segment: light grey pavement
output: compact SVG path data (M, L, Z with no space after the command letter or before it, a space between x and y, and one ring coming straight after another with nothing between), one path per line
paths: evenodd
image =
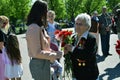
M29 69L29 64L30 58L28 56L27 46L25 36L25 34L21 34L23 35L18 35L18 37L20 48L21 53L22 57L22 61L23 69L24 72L23 73L22 80L32 80L32 79Z
M120 80L120 59L118 54L117 54L115 50L115 46L116 42L118 39L117 35L113 34L111 34L110 39L110 51L109 51L112 55L113 56L109 56L105 59L105 61L103 57L100 57L96 60L98 60L98 65L100 73L100 80ZM101 45L99 45L99 54L102 55L101 49Z
M99 56L97 57L99 70L100 72L99 80L120 80L120 61L119 57L116 52L115 49L115 45L118 38L117 39L117 35L113 34L111 34L110 43L110 53L114 55L110 56L108 56L108 57L104 59L105 58L101 57L102 56L101 47L101 43L99 40L99 52L98 52L100 56ZM20 45L20 49L22 57L23 66L24 70L24 73L22 77L22 80L32 80L31 75L29 69L29 64L30 58L28 56L27 46L26 43L25 34L21 34L23 35L18 35L18 37ZM67 78L66 80L68 80Z

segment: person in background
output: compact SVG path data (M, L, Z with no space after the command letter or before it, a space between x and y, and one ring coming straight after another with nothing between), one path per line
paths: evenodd
M26 33L26 37L28 49L28 53L30 58L30 62L29 65L31 74L33 79L36 80L51 80L51 76L50 72L51 64L52 63L57 59L62 57L62 52L60 51L55 51L51 49L50 48L50 38L47 33L45 29L46 29L47 23L47 4L46 2L41 0L37 0L33 5L31 9L29 14L28 15L27 22L27 26L29 26L27 31Z
M119 41L120 39L120 9L116 9L116 13L114 19L116 24L116 28Z
M47 12L47 16L48 26L46 29L48 33L48 36L49 34L51 41L50 39L51 43L53 43L58 46L59 46L59 44L55 37L54 31L55 32L57 30L61 30L60 25L59 27L59 23L54 21L55 17L56 16L54 11L50 10Z
M99 21L100 29L99 27L100 31L99 29L101 40L101 44L103 56L107 57L109 55L113 55L109 53L109 49L110 45L109 46L110 40L110 34L112 23L112 21L109 14L107 12L107 8L108 7L104 6L102 8L102 13L99 17Z
M97 45L99 45L99 25L98 12L96 11L94 11L93 16L91 18L91 26L90 30L89 30L91 34L93 34L96 38ZM97 51L97 53L98 53L98 52Z
M3 49L6 45L7 31L8 33L9 19L5 16L1 15L0 18L0 80L8 80L5 76L5 63L6 59L5 58L5 54L3 53Z
M97 46L96 39L93 35L89 33L89 30L91 26L91 18L88 14L84 13L82 13L78 15L75 19L75 28L76 34L73 38L73 42L72 46L71 44L66 44L64 48L64 54L67 54L69 51L70 56L71 54L72 68L73 68L72 71L73 75L76 79L77 80L96 80L99 74L98 68L97 64L96 59Z
M46 28L47 32L50 37L50 41L51 45L50 45L52 49L54 50L54 48L52 48L53 45L57 47L55 48L58 48L57 50L59 50L59 46L59 42L56 40L55 35L56 34L54 34L56 30L61 30L59 25L60 24L54 21L55 17L55 12L51 10L50 9L47 13L48 27ZM56 60L55 62L51 64L51 67L55 69L54 70L53 79L55 80L55 77L57 80L57 76L58 78L61 74L62 76L62 66L60 62L58 61L60 60Z

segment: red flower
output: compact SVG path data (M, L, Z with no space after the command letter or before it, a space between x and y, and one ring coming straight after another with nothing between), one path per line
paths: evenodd
M117 43L115 49L116 47L116 51L120 56L120 40L117 40Z
M71 37L72 33L72 31L64 30L65 31L60 31L56 30L55 33L55 34L57 37L56 36L57 40L60 40L62 42L61 45L63 48L65 45L66 44L70 44L71 42L71 40L69 39L73 39L69 37Z
M55 35L58 34L59 34L60 30L56 30L54 33Z
M64 50L65 48L63 47L67 44L72 44L73 38L71 37L72 33L72 31L65 30L63 31L55 31L55 33L56 39L60 41L61 43L60 44L62 48L60 48ZM65 58L65 69L66 73L69 73L71 70L71 65L70 58L70 54L66 54L68 55L64 56ZM70 66L69 68L67 67Z
M65 42L62 42L61 45L61 47L64 47L65 46Z
M58 36L61 37L64 35L63 31L62 33L61 31Z

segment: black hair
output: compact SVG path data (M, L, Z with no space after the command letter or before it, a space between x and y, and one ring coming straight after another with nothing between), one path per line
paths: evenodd
M41 0L37 0L33 5L28 16L27 20L27 24L28 26L33 23L35 23L41 27L42 26L46 26L47 20L47 3L46 2Z
M8 58L9 57L12 64L13 65L14 65L14 61L15 62L19 64L22 62L20 51L19 47L19 43L16 35L8 35L7 41L6 45L7 43L6 47L7 51Z

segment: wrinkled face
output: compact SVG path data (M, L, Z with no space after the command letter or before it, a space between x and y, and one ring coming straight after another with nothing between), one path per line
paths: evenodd
M78 34L82 34L88 30L88 28L85 24L84 21L83 21L79 19L75 21L75 29Z
M47 17L48 21L54 21L55 17L55 15L51 13L47 13Z

